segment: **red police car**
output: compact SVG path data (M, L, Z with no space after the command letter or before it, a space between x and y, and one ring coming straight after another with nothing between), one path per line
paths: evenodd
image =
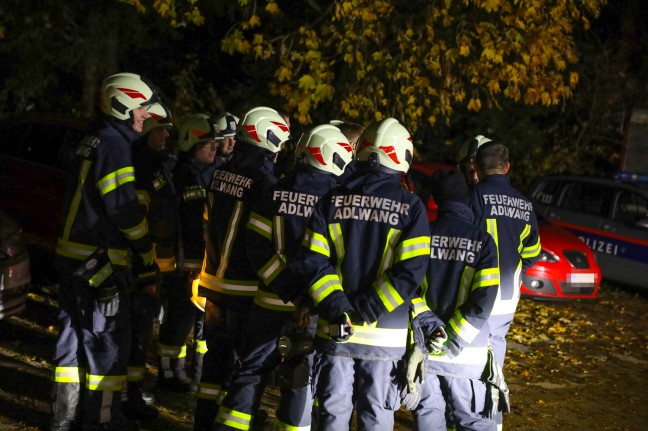
M592 299L597 297L601 278L601 270L591 249L575 235L564 229L545 220L542 216L538 215L539 229L542 249L540 260L523 275L521 291L522 296L549 300L582 299ZM413 162L409 174L414 184L415 191L427 203L428 219L435 220L437 207L432 198L429 187L430 177L436 170L445 169L456 169L454 165L432 162Z

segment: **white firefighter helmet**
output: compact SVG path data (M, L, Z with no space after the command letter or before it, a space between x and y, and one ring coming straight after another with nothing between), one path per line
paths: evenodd
M179 127L179 131L178 150L185 152L189 152L193 146L200 143L204 143L209 141L216 140L218 136L216 121L214 118L206 114L193 114L182 122Z
M338 176L342 174L346 166L353 159L353 148L343 133L336 126L329 124L324 124L318 126L303 134L297 145L296 152L296 158L305 160L308 165L328 173Z
M100 103L102 111L106 114L120 120L127 120L131 118L131 111L140 107L150 105L158 102L158 95L152 84L147 80L139 75L131 73L120 73L107 77L103 82L101 88Z
M365 129L358 141L356 152L357 161L368 161L372 167L385 167L391 170L403 173L407 173L413 158L413 146L411 136L407 129L394 118L389 118L374 123Z
M217 120L217 124L219 131L219 135L218 140L222 140L226 137L232 137L236 136L237 130L237 126L239 122L239 118L228 112Z
M287 141L290 137L290 130L284 118L275 110L268 107L260 106L250 110L245 114L243 119L238 126L238 131L237 140L246 142L250 144L267 150L273 153L277 153L282 149L283 143Z
M457 158L457 164L462 165L466 164L473 163L478 149L482 145L492 140L482 135L477 135L477 136L463 143L458 153Z
M172 127L173 125L171 113L167 107L163 104L158 102L154 104L147 107L147 111L151 117L146 118L143 124L143 129L140 135L145 135L152 130L158 127Z
M199 296L198 293L199 279L194 279L192 282L192 295L190 299L193 304L201 311L204 312L206 303L206 298L202 296Z

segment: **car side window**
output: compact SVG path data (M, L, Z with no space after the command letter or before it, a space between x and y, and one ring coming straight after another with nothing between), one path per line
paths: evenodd
M626 223L633 224L642 219L648 218L648 199L630 191L623 190L619 192L617 198L613 216L614 220L620 221Z
M550 205L557 200L562 182L557 180L551 181L548 180L541 183L536 190L533 197L535 200L542 204Z
M567 210L583 213L596 216L602 216L607 217L609 213L610 207L611 188L598 184L579 182L572 182L566 186L563 192L558 206Z
M41 123L31 123L26 125L22 142L18 150L17 156L26 160L36 163L48 166L56 166L56 164L61 143L65 139L66 128L60 126Z

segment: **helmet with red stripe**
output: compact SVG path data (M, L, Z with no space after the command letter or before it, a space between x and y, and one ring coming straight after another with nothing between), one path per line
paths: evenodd
M413 146L410 134L405 127L398 122L395 118L389 118L372 124L363 132L358 141L356 153L357 160L361 162L368 162L371 167L376 168L380 167L403 173L407 173L413 158Z
M277 153L283 148L283 144L290 138L290 130L284 118L275 110L268 107L260 106L249 110L244 116L238 127L237 137L237 141L241 141L267 150L273 153Z
M128 120L132 118L132 111L143 106L151 105L158 102L159 98L157 92L152 84L147 80L139 75L131 73L118 73L107 78L103 81L101 89L100 102L101 108L104 113L119 120Z
M342 174L346 166L353 159L353 149L349 141L345 136L338 128L331 124L325 124L318 126L303 134L297 145L296 154L297 160L303 160L308 165L322 171L338 176Z

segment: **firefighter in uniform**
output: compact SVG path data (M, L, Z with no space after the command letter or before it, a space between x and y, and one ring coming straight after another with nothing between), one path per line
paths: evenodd
M205 114L196 114L190 116L180 124L178 146L180 156L173 173L175 186L179 198L180 250L176 273L172 277L167 290L168 307L166 316L160 327L158 342L158 385L179 392L193 392L197 390L196 378L200 378L202 359L207 348L202 332L202 312L191 302L193 281L198 278L204 256L205 245L203 215L207 189L215 170L214 163L219 132L215 119ZM193 327L194 333L193 380L187 373L186 368L187 348L186 341Z
M336 186L336 181L352 158L352 148L346 138L337 127L328 124L318 126L303 135L298 143L296 153L297 165L293 174L283 178L254 204L248 224L248 256L261 281L252 305L241 351L241 366L233 373L228 392L221 405L217 419L218 429L249 429L269 375L283 358L277 347L277 340L283 334L288 334L297 343L300 335L305 333L310 323L293 321L297 302L303 309L310 302L305 294L304 281L297 268L292 267L302 253L302 242L309 219L318 200ZM311 422L312 395L307 372L305 381L293 382L288 376L281 385L281 396L276 415L275 429L282 430L307 429ZM298 351L296 359L287 354L287 364L282 369L291 373L310 369L308 358L313 356Z
M143 207L149 224L149 233L155 245L156 255L155 260L161 273L137 274L136 287L131 294L131 322L133 329L127 381L127 386L123 394L124 414L131 418L146 422L156 419L159 414L158 409L153 406L153 397L143 392L143 386L146 361L153 333L153 325L159 306L159 291L163 274L167 274L175 270L176 235L177 217L176 197L167 160L166 142L169 135L167 128L172 126L171 114L165 106L158 103L146 108L151 116L145 120L140 138L133 145L132 154L135 171L138 200Z
M345 183L319 202L309 225L308 248L303 262L310 294L318 314L315 363L315 393L318 403L318 428L330 430L349 429L355 399L358 429L393 430L395 412L401 405L399 386L404 383L399 371L405 351L410 304L425 273L430 252L429 231L425 207L420 198L401 186L401 176L409 170L413 150L410 134L396 119L390 118L370 125L363 133L358 144L358 172Z
M75 150L74 162L65 193L62 224L56 248L56 264L60 275L58 325L59 332L53 360L54 380L51 430L68 430L82 422L83 430L134 430L139 428L137 423L124 417L122 412L121 393L126 377L131 334L129 289L134 285L130 265L135 264L143 272L156 268L154 250L145 215L137 200L134 171L131 155L131 146L142 130L144 121L149 115L145 106L158 102L158 96L152 85L141 76L129 73L120 73L106 78L102 83L100 101L103 114L93 134L85 138Z
M278 154L289 137L289 129L283 118L274 109L266 107L256 107L246 113L238 126L236 146L231 161L215 172L208 195L208 215L205 259L199 281L199 295L207 298L205 309L205 338L209 347L204 359L202 376L199 387L194 424L194 430L211 430L220 404L227 390L227 386L247 320L249 310L256 293L259 283L257 274L247 255L247 237L252 233L246 228L253 202L277 182L272 170Z
M217 155L214 163L216 168L219 168L231 159L236 142L236 136L237 126L240 119L234 115L228 112L227 112L218 119L218 127L220 131L218 139L219 144L217 151Z
M495 419L485 415L486 383L480 380L487 363L489 330L488 319L497 295L499 283L499 271L495 243L483 228L474 226L474 216L469 206L469 187L460 171L437 171L431 177L431 193L438 206L438 218L430 224L430 237L431 253L426 277L422 285L426 304L444 321L447 338L443 352L429 354L421 402L413 412L416 429L445 431L446 427L444 399L452 413L447 429L468 430L496 430ZM426 317L425 306L415 307L415 315L412 326L420 339L427 340L425 321ZM434 350L434 346L426 346L425 351ZM439 396L439 384L443 397Z
M510 167L508 148L502 144L492 141L481 144L476 151L475 166L479 181L473 188L471 202L477 226L484 227L493 238L497 247L500 276L500 289L488 322L490 327L490 342L495 358L500 366L504 365L506 349L506 335L513 320L520 294L521 274L538 261L541 248L538 226L532 203L511 185L507 174ZM502 416L498 415L498 427L502 422Z

